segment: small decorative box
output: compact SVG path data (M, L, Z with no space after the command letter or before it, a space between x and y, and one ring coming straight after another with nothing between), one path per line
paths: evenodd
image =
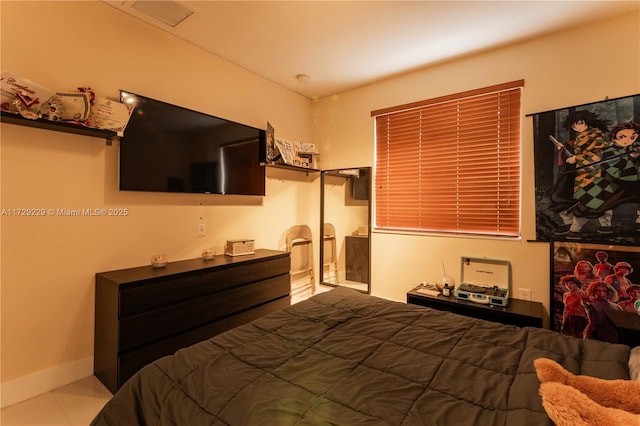
M237 240L227 240L225 254L231 256L236 256L254 254L255 250L255 244L254 240L242 239Z

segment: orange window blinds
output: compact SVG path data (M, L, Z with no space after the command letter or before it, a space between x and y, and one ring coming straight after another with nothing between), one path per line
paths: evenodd
M520 236L520 200L521 92L525 81L521 80L505 84L372 112L375 121L376 143L375 204L375 225L378 230L421 231L508 236Z

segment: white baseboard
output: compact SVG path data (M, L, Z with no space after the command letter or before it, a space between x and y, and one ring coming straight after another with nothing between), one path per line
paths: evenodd
M89 356L72 362L60 365L25 376L1 384L1 407L3 408L64 386L89 376L93 375L93 356Z

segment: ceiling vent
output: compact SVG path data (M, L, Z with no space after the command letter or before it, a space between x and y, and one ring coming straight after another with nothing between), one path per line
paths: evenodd
M174 28L195 12L175 1L169 0L154 1L146 0L137 0L139 1L134 1L131 7L160 21Z

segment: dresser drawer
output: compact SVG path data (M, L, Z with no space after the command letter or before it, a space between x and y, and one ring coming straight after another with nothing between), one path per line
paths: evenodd
M289 275L284 275L236 287L190 300L121 319L119 324L120 336L120 343L119 352L124 352L168 336L174 335L210 322L223 318L232 314L288 295L290 286Z
M241 268L231 267L204 272L187 274L170 278L164 277L130 285L121 289L119 318L126 317L140 312L144 312L161 307L178 303L220 291L250 282L258 281L289 273L289 257L271 260L264 260L248 264Z
M284 308L290 305L289 296L260 305L254 308L196 328L125 354L118 357L119 373L117 388L121 386L137 371L149 363L164 356L173 354L179 349L213 337L231 328L245 324L276 310Z

